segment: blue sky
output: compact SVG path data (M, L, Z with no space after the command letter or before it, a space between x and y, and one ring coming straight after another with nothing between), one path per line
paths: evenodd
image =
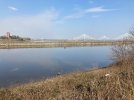
M8 31L12 33L13 34L35 38L71 38L76 37L82 34L87 34L91 35L95 37L100 37L105 35L109 37L115 37L127 32L128 32L129 28L133 26L134 26L134 0L0 0L0 35L4 35L3 34Z

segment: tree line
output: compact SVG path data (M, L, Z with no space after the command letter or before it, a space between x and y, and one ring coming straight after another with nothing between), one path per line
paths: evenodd
M9 38L6 36L0 36L0 39L11 39L23 41L26 40L31 40L31 38L26 37L28 38L26 38L14 35L10 36Z

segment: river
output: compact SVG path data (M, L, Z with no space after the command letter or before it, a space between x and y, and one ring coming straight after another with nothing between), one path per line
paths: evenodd
M94 47L80 47L60 48L41 48L13 49L0 49L0 85L1 87L8 86L16 84L19 84L32 81L49 78L57 75L57 73L63 74L68 73L79 71L84 71L88 70L92 68L99 67L104 67L108 65L113 62L110 60L111 52L111 47L109 46L96 46Z

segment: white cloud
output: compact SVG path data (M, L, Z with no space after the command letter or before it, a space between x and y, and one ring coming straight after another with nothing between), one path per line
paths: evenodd
M91 8L85 10L86 13L93 13L106 12L117 10L118 9L108 9L101 6L97 7Z
M86 14L83 12L79 12L77 13L73 13L75 14L65 16L64 19L76 19L84 16Z
M8 6L8 10L9 9L13 11L18 11L18 9L17 8L12 6Z
M73 19L80 18L86 15L86 14L93 13L99 13L112 11L116 11L118 9L108 9L101 6L97 6L99 7L95 7L81 10L74 13L70 15L65 16L64 19Z
M56 11L52 10L48 10L44 12L42 12L42 13L30 16L16 16L8 18L1 18L0 21L1 25L0 23L0 32L2 36L3 34L4 33L8 31L15 34L16 33L21 33L18 35L22 34L20 35L32 35L36 34L37 35L36 33L52 33L53 27L54 23L55 25L55 20L57 19L58 13Z

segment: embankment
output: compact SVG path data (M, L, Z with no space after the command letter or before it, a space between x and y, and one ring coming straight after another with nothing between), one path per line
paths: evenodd
M58 76L58 77L40 81L41 82L36 82L22 85L5 89L6 88L0 89L0 100L134 100L134 68L133 64L116 64L114 65L110 65L109 67L101 69L98 69L86 72L80 72L74 73L67 75Z
M53 40L37 41L30 41L32 40L28 41L22 41L12 40L8 39L10 40L0 40L0 49L20 48L46 48L61 47L71 47L86 46L97 46L110 45L114 45L129 44L133 42L131 41L109 41L111 40L107 41L92 40L88 41L79 41L63 40Z

